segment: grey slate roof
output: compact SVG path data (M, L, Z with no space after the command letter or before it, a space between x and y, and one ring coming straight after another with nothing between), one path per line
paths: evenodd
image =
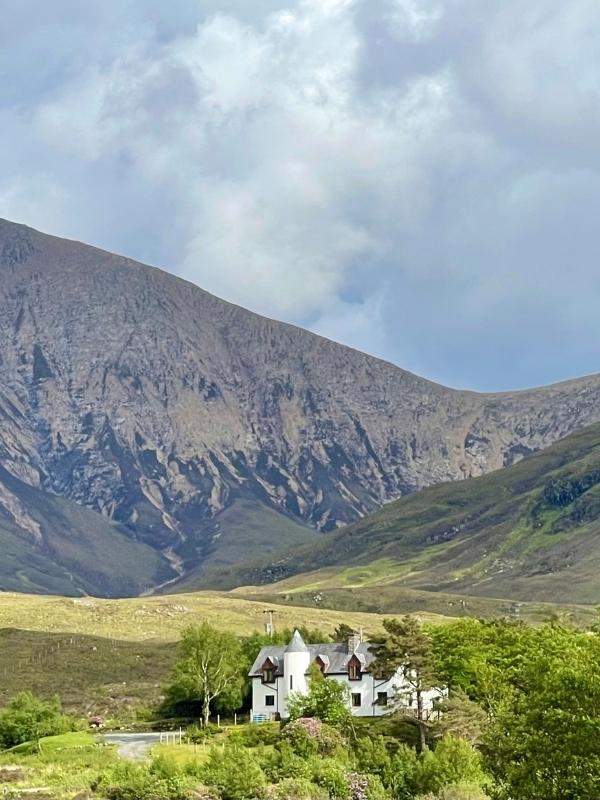
M285 652L290 653L307 652L308 649L299 631L296 629L288 645L285 649Z
M327 665L326 674L343 674L347 672L349 661L352 655L348 650L348 644L344 643L329 643L305 645L310 655L310 664L314 663L319 654ZM287 648L284 644L263 647L255 660L249 673L249 677L261 676L261 669L268 657L277 667L276 676L281 677L284 673L284 654ZM374 658L369 649L368 643L361 642L356 649L355 653L361 662L363 671L367 671Z

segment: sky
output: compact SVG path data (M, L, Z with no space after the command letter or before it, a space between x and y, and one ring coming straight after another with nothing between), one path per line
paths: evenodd
M169 270L226 299L266 315L305 327L448 385L486 391L529 387L600 371L600 2L594 0L169 0L3 0L0 24L0 216L58 235L79 239Z

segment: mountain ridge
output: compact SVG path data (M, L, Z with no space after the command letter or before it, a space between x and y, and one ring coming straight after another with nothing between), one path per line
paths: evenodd
M26 484L94 511L119 527L120 534L159 553L169 581L203 568L244 561L255 547L268 552L312 540L356 520L396 498L432 484L483 474L542 448L583 425L600 420L600 375L570 380L549 387L489 394L449 389L383 361L291 325L270 320L219 299L179 277L75 241L51 237L15 223L0 222L0 466ZM26 533L29 523L14 492L4 488L0 512ZM32 544L36 552L45 550L43 541Z
M404 592L419 592L421 597L429 597L430 608L440 609L435 596L445 594L463 597L596 605L600 598L600 423L580 430L509 467L464 482L440 484L394 502L310 546L299 547L266 564L251 564L213 575L213 587L226 588L247 584L275 598L284 594L288 600L313 602L317 593L325 604L345 598L348 606L381 611Z

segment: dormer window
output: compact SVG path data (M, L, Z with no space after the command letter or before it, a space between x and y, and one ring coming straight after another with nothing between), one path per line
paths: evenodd
M348 663L348 676L349 680L353 681L357 681L361 680L362 676L362 667L360 661L354 654Z
M276 671L275 664L268 657L262 666L261 671L262 684L270 684L275 682L276 675Z
M329 658L326 656L320 654L316 656L315 663L318 668L319 668L322 674L326 673L329 667Z
M262 682L268 684L274 682L275 678L274 669L272 668L268 668L263 670L262 677Z

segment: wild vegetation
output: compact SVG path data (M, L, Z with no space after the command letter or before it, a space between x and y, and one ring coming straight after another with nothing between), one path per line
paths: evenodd
M224 726L190 724L186 745L156 746L147 762L125 763L111 747L99 747L87 732L74 730L82 723L64 715L57 700L47 702L26 693L15 697L0 713L0 740L7 751L0 755L0 790L12 798L26 797L26 789L43 787L47 797L71 798L77 793L104 800L395 800L596 800L600 792L600 641L597 631L573 628L558 618L538 628L515 620L457 620L441 626L406 618L387 621L375 640L378 670L385 672L398 663L411 668L416 688L443 682L451 692L435 718L404 716L400 708L381 718L356 719L348 713L343 686L313 672L308 695L295 697L290 721L280 724ZM196 719L208 699L210 711L228 713L243 705L243 674L265 638L258 635L240 639L203 624L184 633L164 695L177 703L185 702ZM236 675L240 678L215 696L214 686L221 673ZM202 681L188 680L198 664L206 664ZM223 660L203 658L219 645ZM304 630L307 640L325 636L324 632ZM349 630L342 627L334 635L339 638Z
M595 606L600 595L600 554L597 545L600 528L600 425L593 425L565 438L545 450L529 456L518 463L477 478L434 486L403 498L317 542L282 554L275 561L234 568L214 574L214 585L255 586L246 595L285 599L291 602L313 604L316 595L323 605L381 612L425 609L451 615L520 615L539 618L544 615L543 604L565 604L582 617L588 613L585 606Z

